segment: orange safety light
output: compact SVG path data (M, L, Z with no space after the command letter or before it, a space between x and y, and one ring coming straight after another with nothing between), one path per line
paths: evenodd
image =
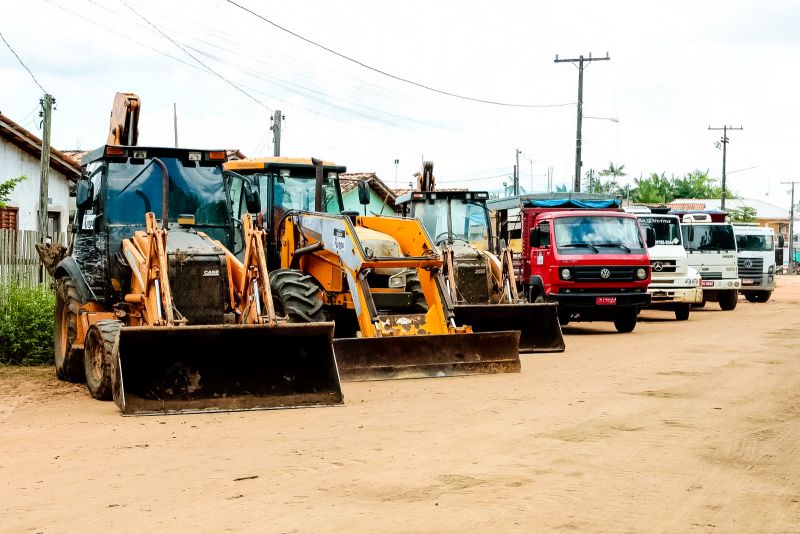
M209 151L208 154L208 158L211 160L224 160L226 156L225 152L223 151Z
M106 146L105 156L125 156L125 149L120 146Z

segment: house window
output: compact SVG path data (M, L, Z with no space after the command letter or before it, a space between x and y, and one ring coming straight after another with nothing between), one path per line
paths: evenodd
M0 229L4 229L17 230L18 228L18 215L17 217L18 208L12 207L7 207L3 208L0 208Z

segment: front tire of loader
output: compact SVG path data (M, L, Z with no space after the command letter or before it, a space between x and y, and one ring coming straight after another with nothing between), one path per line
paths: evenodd
M87 388L92 396L99 400L110 400L112 396L112 370L116 368L115 362L119 354L119 337L121 325L120 321L114 320L102 320L92 325L87 334L84 353L84 364Z
M83 350L72 347L76 344L77 330L78 310L81 303L77 289L73 281L67 277L59 278L56 284L56 301L54 327L54 349L55 371L58 379L71 382L84 382Z
M270 272L269 276L276 313L288 317L289 321L295 323L318 322L326 321L320 290L313 277L295 269L280 269Z

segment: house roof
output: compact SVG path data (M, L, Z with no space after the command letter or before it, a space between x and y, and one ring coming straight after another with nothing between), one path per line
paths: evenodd
M726 210L738 209L742 207L748 207L756 210L756 218L760 220L789 220L790 214L789 210L768 203L757 199L749 198L735 198L733 199L726 199ZM676 199L668 205L673 209L696 210L720 210L721 206L721 199Z
M359 182L366 181L370 187L379 197L384 199L389 207L395 209L396 192L390 188L373 172L360 172L358 173L344 173L340 175L341 183L341 188L342 194L346 194L351 191L357 188Z
M41 158L42 146L42 140L29 131L7 117L0 113L0 137L15 145L23 151L36 158ZM75 182L80 178L81 173L79 163L77 163L63 152L51 147L50 154L50 167L66 176L68 180Z

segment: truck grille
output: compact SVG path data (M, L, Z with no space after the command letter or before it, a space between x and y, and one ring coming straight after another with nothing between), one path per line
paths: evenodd
M720 272L700 272L702 279L707 280L721 280L722 278L722 273Z
M178 310L188 321L189 325L204 324L224 324L224 314L226 310L228 292L229 292L226 260L224 255L189 255L182 258L172 254L169 257L169 279L175 306Z
M586 266L582 267L577 267L573 268L574 274L572 279L577 282L609 282L630 281L634 281L634 273L637 267L601 266ZM605 278L601 276L601 272L607 269L609 272L609 276Z
M676 260L651 260L651 269L653 273L667 272L670 273L676 272Z
M756 283L761 283L763 276L763 258L740 258L738 260L739 277L752 280Z

